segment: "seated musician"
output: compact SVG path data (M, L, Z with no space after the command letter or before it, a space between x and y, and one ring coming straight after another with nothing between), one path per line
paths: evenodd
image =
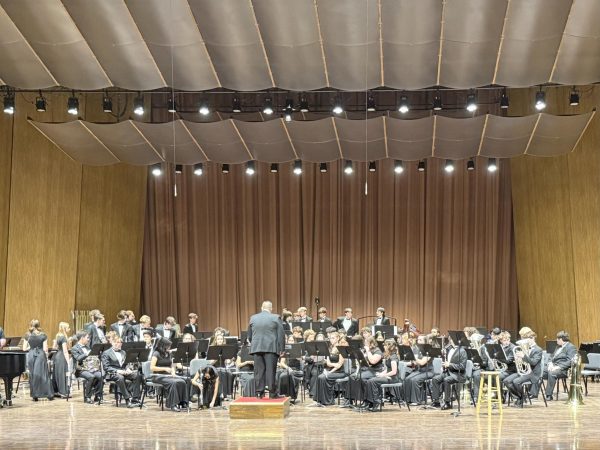
M440 398L443 391L444 396L444 404L441 408L442 410L451 409L452 385L456 383L461 383L465 381L465 372L467 360L467 351L462 347L457 347L451 337L449 340L451 345L447 355L447 360L442 363L443 369L443 374L435 375L432 379L432 406L436 407L440 407Z
M360 335L364 341L370 337L372 337L373 336L371 327L362 327L360 331Z
M178 329L175 318L171 316L168 316L162 325L157 325L156 330L156 334L161 336L164 338L171 340L176 337L178 337Z
M545 394L548 401L553 400L553 392L557 379L562 378L567 378L567 375L577 351L576 347L570 342L569 334L564 331L559 331L556 336L557 340L557 346L547 366L544 370L543 375L544 379L547 379L546 390Z
M283 323L283 327L285 332L292 331L292 327L291 323L292 323L293 316L292 312L286 309L282 312L281 319Z
M343 406L349 406L352 400L362 401L361 407L370 407L374 406L367 401L367 381L372 378L376 377L376 374L380 372L384 369L383 358L383 354L379 348L375 339L371 336L364 340L363 353L367 363L367 367L361 367L358 373L350 375L346 391L346 402Z
M303 377L302 362L302 358L290 358L286 356L285 358L281 358L278 364L278 369L276 375L276 382L278 387L278 391L280 395L291 397L291 402L295 403L298 391L298 386ZM286 343L289 344L295 344L295 340L292 335L288 335Z
M89 334L91 331L91 327L94 325L95 319L94 317L98 315L102 315L101 311L97 309L92 309L94 310L90 310L88 314L90 321L84 324L83 326L83 330L88 332ZM91 337L90 335L90 339L91 341Z
M309 355L304 355L304 383L306 389L310 389L311 383L314 377L318 376L318 371L317 362L313 356ZM316 332L311 329L306 329L303 334L303 342L311 342L315 341L316 336Z
M439 340L440 336L439 328L435 327L431 329L430 334L426 337L428 338L428 342L432 347L433 348L441 348L441 345Z
M327 315L327 309L324 307L320 307L318 311L318 321L321 322L327 322L327 321L331 322L332 320Z
M191 382L193 386L199 389L200 395L201 408L212 408L217 406L221 406L222 399L220 384L220 380L215 368L210 365L199 370L194 376Z
M486 343L488 344L492 344L499 343L500 337L502 330L498 327L496 327L491 330L489 339L488 339Z
M91 350L89 346L89 335L86 331L81 331L76 334L77 342L71 349L71 355L73 359L73 365L75 368L75 377L84 379L84 402L90 404L101 401L103 384L99 365L99 361L97 357L90 358L89 362L86 361ZM93 401L92 394L94 395Z
M126 355L125 351L121 350L122 343L122 339L117 336L112 343L112 347L108 350L102 353L102 365L106 375L107 380L114 382L118 388L118 392L125 398L127 407L132 408L139 405L139 401L141 389L142 375L139 371L127 368L125 362Z
M154 334L154 330L151 326L151 318L146 315L142 315L139 320L139 323L133 326L133 333L130 332L130 335L134 341L140 341L144 340L143 335L144 331L150 331L152 337Z
M334 331L330 333L329 340L329 347L330 357L325 358L323 372L319 375L316 381L311 388L311 395L314 401L324 406L334 404L336 380L346 377L348 374L344 372L344 365L345 359L340 355L337 347L340 345L340 334Z
M504 378L503 383L509 391L516 399L514 406L520 407L523 403L523 387L524 383L531 382L530 393L532 397L537 397L539 388L538 384L543 372L542 362L543 350L535 343L536 334L528 327L523 327L519 332L521 338L514 349L514 357L518 372ZM531 369L530 373L522 368L528 364Z
M384 343L384 369L376 374L376 378L372 378L367 381L367 400L370 404L369 410L373 412L380 411L380 406L384 400L381 386L384 384L396 383L399 379L399 361L397 353L397 347L396 342L392 339L387 339Z
M188 316L188 324L185 325L182 332L184 334L192 334L197 332L198 330L197 319L198 321L198 315L194 313L189 313Z
M424 404L425 392L425 382L433 377L433 360L429 356L423 355L418 346L414 345L414 334L410 333L404 333L402 337L403 343L405 340L405 345L410 346L415 357L414 361L408 362L407 367L407 374L403 384L403 390L404 400L411 405L415 405ZM419 336L418 341L419 345L425 343L425 337Z
M152 337L152 330L148 329L144 329L142 333L142 339L145 343L145 349L150 351L148 360L150 360L152 356L153 350L154 345Z
M254 363L253 356L249 354L249 345L243 345L238 353L236 360L236 367L238 371L239 380L243 397L255 397L254 369Z
M351 337L358 333L359 329L359 321L353 318L353 313L352 308L345 308L344 312L344 316L338 317L334 324L333 324L338 330L343 328L347 336Z
M175 412L179 412L183 408L187 408L189 399L188 394L189 390L185 379L177 376L175 367L170 353L171 341L161 336L156 344L156 348L152 356L150 364L150 369L152 373L151 382L162 385L166 407Z
M390 325L390 319L386 317L385 313L385 309L382 307L378 307L376 311L376 319L374 323L374 325Z
M127 313L125 310L121 310L116 316L117 322L111 324L110 329L118 334L122 338L124 342L128 342L132 340L133 331L127 323Z
M230 396L233 394L234 376L229 370L235 366L234 362L228 359L224 360L214 360L208 361L208 364L213 366L219 375L221 386L223 396ZM226 346L226 341L224 334L218 334L213 337L213 339L210 346Z
M292 335L294 338L296 342L301 342L305 339L303 339L303 335L304 331L302 327L298 326L297 326L292 329Z
M481 365L477 362L473 361L472 378L473 398L477 400L479 393L479 388L482 370L493 370L493 366L486 350L484 343L486 340L484 336L480 334L475 327L464 327L463 330L467 338L471 343L471 349L477 350L483 364Z
M130 327L130 328L136 325L137 325L135 314L133 311L129 310L127 310L126 313L127 318L126 322Z
M108 342L105 335L105 317L99 313L93 316L93 323L89 326L88 331L90 335L91 347L99 343L106 343Z
M297 312L299 317L298 321L301 322L312 322L313 319L309 316L307 314L307 308L304 306L302 306L298 308Z

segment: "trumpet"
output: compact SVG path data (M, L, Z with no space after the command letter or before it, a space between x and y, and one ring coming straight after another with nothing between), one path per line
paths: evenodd
M531 365L523 360L523 355L529 356L531 348L531 340L528 338L517 341L516 345L513 350L514 354L514 360L518 374L522 376L523 375L530 374L532 371Z

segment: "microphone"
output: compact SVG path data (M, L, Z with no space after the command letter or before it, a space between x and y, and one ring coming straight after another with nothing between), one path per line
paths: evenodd
M318 306L320 304L320 300L319 297L315 297L315 298L314 300L316 305Z

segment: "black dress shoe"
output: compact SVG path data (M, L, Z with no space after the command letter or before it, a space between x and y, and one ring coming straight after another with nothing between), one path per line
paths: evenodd
M368 409L368 411L373 412L380 412L381 410L381 404L379 403L373 403Z
M431 406L435 408L439 408L440 407L440 403L439 401L436 401L432 402Z
M262 399L264 396L265 395L264 392L258 392L255 394L256 398Z
M450 403L449 402L445 402L443 406L441 406L441 410L445 410L452 409L452 407Z

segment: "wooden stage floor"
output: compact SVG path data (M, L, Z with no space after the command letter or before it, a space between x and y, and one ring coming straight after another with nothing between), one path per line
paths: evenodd
M83 404L80 393L76 390L75 399L33 402L28 398L16 398L13 407L0 409L0 449L103 449L122 448L175 449L179 448L262 449L270 448L299 450L315 448L340 449L537 449L541 448L564 449L600 449L600 443L600 383L590 383L585 405L575 410L563 403L567 395L561 393L561 401L550 403L547 409L540 399L524 409L506 408L502 418L496 415L490 418L482 414L477 418L474 407L463 408L463 414L455 418L446 411L413 409L409 412L387 404L382 413L359 413L337 407L313 408L307 406L311 401L292 407L289 418L281 420L230 420L227 410L192 410L191 414L161 411L152 399L145 410L116 408L110 403L99 406Z

